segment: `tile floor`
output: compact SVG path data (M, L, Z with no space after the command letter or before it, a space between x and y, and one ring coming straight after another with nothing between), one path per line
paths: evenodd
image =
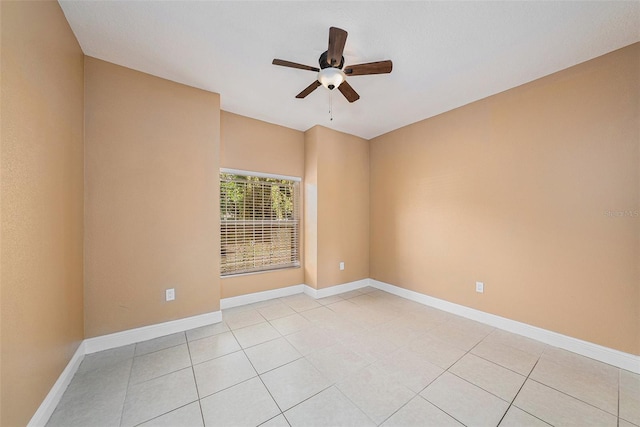
M311 426L549 426L640 426L640 376L557 348L409 301L370 287L319 300L301 294L222 311L224 322L86 356L50 420L48 426Z

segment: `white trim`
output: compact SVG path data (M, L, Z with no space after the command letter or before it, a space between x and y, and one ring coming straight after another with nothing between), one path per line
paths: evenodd
M299 177L289 176L283 175L266 173L260 172L241 170L237 169L221 168L220 171L221 173L250 176L264 178L270 178L300 182L303 180Z
M240 306L277 298L284 297L300 293L303 293L305 285L301 284L287 287L264 291L221 299L220 303L221 309L226 309Z
M222 320L222 315L221 311L216 311L199 315L142 327L123 331L97 337L85 339L85 354L87 354L131 344L199 327L221 322Z
M369 285L373 287L416 302L487 324L491 326L537 340L547 344L567 350L629 371L640 374L640 356L627 353L537 327L450 302L369 278Z
M369 285L369 279L362 279L360 280L346 283L325 288L317 289L311 287L306 284L304 288L304 293L316 299L323 298L347 292L365 287Z
M59 403L63 395L74 376L81 363L84 358L85 352L85 343L82 341L69 362L52 387L27 425L29 427L36 427L45 426L51 416Z

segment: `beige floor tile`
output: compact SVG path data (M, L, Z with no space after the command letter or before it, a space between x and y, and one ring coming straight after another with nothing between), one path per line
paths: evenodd
M327 305L335 303L341 301L342 299L343 298L338 295L334 295L326 297L317 299L316 301L322 305Z
M468 426L496 426L499 422L509 407L508 403L472 384L446 372L428 386L420 395L460 422Z
M149 340L137 343L135 349L135 356L138 356L161 350L187 343L186 342L186 337L184 332L180 332L178 333L172 334Z
M322 323L330 320L335 318L336 313L324 306L305 311L300 314L311 322L314 323Z
M126 359L115 364L101 367L75 375L50 419L47 425L68 427L94 425L119 426L133 359Z
M619 374L619 369L615 367L599 361L559 348L548 346L541 356L541 359L552 361L560 365L569 367L576 370L587 372L591 375L600 376L605 379L615 379Z
M188 349L186 343L178 346L157 351L134 358L131 374L130 384L135 384L155 378L191 366L191 362Z
M402 348L397 351L392 353L379 361L375 363L395 380L416 393L421 391L441 374L444 370L439 367L426 360L417 354L406 349Z
M399 347L401 347L409 344L419 337L424 334L424 331L420 329L413 321L410 321L404 317L400 317L383 324L376 328L376 333L380 338L391 342Z
M514 405L534 416L552 425L584 427L591 426L613 427L617 425L617 418L614 416L586 403L565 394L529 379L525 384L515 400Z
M324 375L328 379L333 382L343 379L355 371L369 364L365 359L343 345L339 343L308 355L306 359Z
M619 421L618 427L639 427L635 424L633 424L625 420L620 418Z
M511 402L518 392L525 380L525 377L491 362L471 354L467 354L449 369L450 372L501 398L506 401Z
M329 426L336 427L345 426L343 427L359 426L357 427L376 426L373 422L335 387L331 387L323 391L297 405L285 412L286 417L292 427L302 426L317 427L324 427Z
M379 366L368 366L358 371L346 379L337 384L338 389L354 403L371 419L378 425L404 405L416 395L410 390L388 375Z
M198 399L192 368L188 368L138 384L130 385L125 402L122 419L122 427L133 426L139 424L183 406Z
M447 323L451 326L460 329L466 333L483 335L485 337L492 333L495 329L495 328L486 324L460 316L454 316Z
M269 323L262 323L235 330L233 332L238 342L243 348L247 348L268 341L281 337L280 333Z
M102 367L112 365L124 360L134 358L135 344L131 344L126 346L115 348L86 355L78 369L79 373L85 372Z
M223 314L222 312L224 322L232 329L238 329L257 324L262 323L267 321L257 310L251 309L252 310L238 311L233 311L223 310Z
M315 368L306 360L302 358L261 375L262 380L280 408L284 411L303 401L321 391L329 386L330 382Z
M417 396L395 413L382 424L383 427L421 427L426 426L449 427L462 427L463 425L420 396Z
M351 302L347 299L342 299L344 300L324 306L335 313L351 315L351 314L360 310L359 306Z
M327 347L336 343L336 340L325 330L319 327L311 327L293 334L287 335L286 338L301 354L306 355Z
M199 402L194 402L189 404L146 422L139 425L141 427L204 427L200 406Z
M366 329L361 326L347 320L342 316L334 313L334 317L324 321L319 324L320 327L328 332L335 339L344 343L350 343L362 336L368 334L368 329Z
M78 396L71 401L63 404L62 401L55 410L46 425L48 427L84 427L88 426L115 427L120 427L123 404L126 392L122 391L121 393L115 393L97 396Z
M200 398L202 398L256 376L257 374L242 350L196 365L193 366L197 385Z
M297 313L291 315L273 320L270 322L275 329L282 335L288 335L302 330L312 326L312 323L307 319L301 315Z
M133 359L126 359L114 364L105 366L84 372L77 372L74 376L61 400L61 404L65 404L67 400L73 400L81 396L89 397L92 396L104 396L110 394L116 394L126 391L129 381Z
M284 338L279 338L252 347L245 350L245 353L258 373L261 374L268 371L298 359L303 356Z
M419 337L414 341L408 345L408 349L418 354L430 362L443 369L447 369L463 356L466 353L463 350L453 347L442 341L429 336L424 335Z
M549 424L546 423L530 414L529 414L514 406L511 406L500 424L500 427L549 427Z
M206 425L217 426L256 426L272 418L281 412L260 379L256 377L202 399L201 403L202 411Z
M261 301L247 305L247 307L253 309L258 310L273 305L280 304L281 302L280 298L273 298Z
M624 370L620 370L620 409L619 417L625 420L640 426L640 375Z
M476 345L486 337L487 333L483 332L467 331L448 323L445 323L427 331L426 335L440 340L453 347L466 351L468 351Z
M531 379L565 393L617 416L618 406L618 380L617 376L604 375L585 366L573 366L561 365L545 358L541 358L530 375Z
M186 331L187 340L189 341L196 340L215 335L226 332L230 330L226 323L222 322L219 322L214 324L196 328Z
M290 427L289 423L287 421L284 416L284 415L281 414L269 420L262 424L260 424L260 427Z
M287 305L281 302L279 302L274 304L258 309L258 311L264 318L268 320L272 320L291 315L297 313Z
M280 298L284 303L297 312L302 312L316 308L322 307L322 305L315 301L315 299L305 294L297 294L288 297Z
M538 360L538 356L498 342L487 342L485 339L472 349L471 353L523 375L528 376L532 370L535 364Z
M362 295L363 293L360 289L356 289L356 290L349 291L339 294L342 299L349 299Z
M354 303L355 304L369 307L377 302L377 300L374 296L367 294L361 294L354 297L348 298L350 302Z
M229 332L226 332L196 340L190 341L188 345L192 362L194 365L228 354L232 353L241 349L233 333Z
M502 330L496 329L484 339L485 342L498 343L519 349L520 350L531 354L538 357L549 347L545 344L529 338Z
M303 293L223 310L225 321L129 346L87 355L48 423L52 426L125 426L142 422L146 425L202 426L204 421L198 395L207 407L209 425L262 425L268 427L289 427L283 409L293 425L365 425L369 422L387 425L495 425L501 420L501 426L584 425L631 427L640 422L640 377L618 368L517 335L410 301L374 288L366 288L316 301ZM527 374L539 381L528 380L510 408L508 404ZM618 390L620 419L616 418Z
M385 357L398 349L398 345L389 340L386 340L380 337L375 331L372 330L358 335L349 340L343 340L343 343L352 350L370 362L373 362Z

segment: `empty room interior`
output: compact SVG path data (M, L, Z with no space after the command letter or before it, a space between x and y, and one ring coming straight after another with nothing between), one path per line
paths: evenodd
M640 426L640 2L447 2L1 1L0 426L19 426Z

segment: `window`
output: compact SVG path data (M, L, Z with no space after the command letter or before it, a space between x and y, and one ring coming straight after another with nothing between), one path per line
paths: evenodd
M221 276L237 274L271 270L299 266L299 179L230 170L222 170L220 174L221 242Z

